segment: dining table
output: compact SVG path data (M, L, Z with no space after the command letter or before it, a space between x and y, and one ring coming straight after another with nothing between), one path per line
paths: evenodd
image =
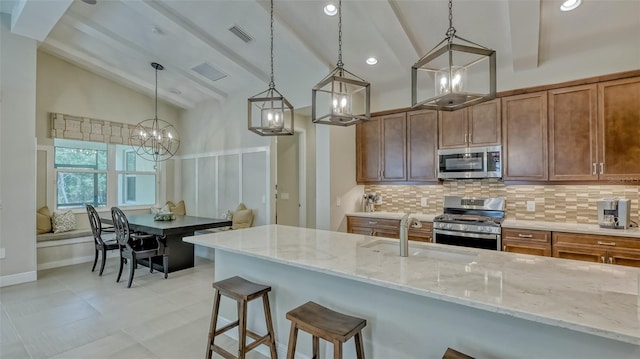
M127 215L127 219L131 230L137 232L142 232L159 236L165 246L165 251L168 255L169 267L167 272L172 272L194 267L194 245L183 241L183 237L193 236L196 231L231 226L232 224L231 220L201 217L186 215L175 215L175 220L165 221L160 221L154 220L155 214L138 214L134 215ZM162 258L157 257L150 263L144 260L140 260L140 264L147 266L153 265L153 269L162 270ZM110 217L101 217L101 222L106 224L113 225L113 219Z

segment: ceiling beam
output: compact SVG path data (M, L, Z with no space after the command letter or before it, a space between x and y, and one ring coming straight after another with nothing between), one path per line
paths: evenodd
M14 7L11 14L11 32L23 36L42 42L48 35L56 24L64 14L69 6L72 4L73 0L57 0L47 1L25 0L20 0Z
M406 36L410 42L418 58L421 58L427 51L421 47L416 35L414 33L410 27L407 20L404 17L401 11L397 0L387 0L394 14L396 19L402 28Z
M507 0L509 19L509 32L511 36L511 41L513 64L513 71L519 71L538 68L540 27L540 13L541 5L540 0L532 0L528 1L516 0Z

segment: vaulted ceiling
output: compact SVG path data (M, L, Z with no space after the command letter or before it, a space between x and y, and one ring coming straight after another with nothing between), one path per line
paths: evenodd
M223 100L232 94L269 82L269 1L261 0L121 0L98 0L94 6L79 0L2 0L2 12L12 13L13 31L42 41L40 48L88 70L151 95L154 88L154 72L149 63L157 61L166 67L160 78L159 94L161 98L183 108L191 108L202 101L212 99ZM592 47L603 47L617 41L627 41L640 47L640 0L584 0L582 6L572 12L560 12L560 0L455 0L453 4L453 23L459 35L497 51L498 71L525 71L534 69L551 60ZM343 0L343 55L346 68L370 82L374 90L409 87L410 66L441 40L448 26L447 0ZM322 10L332 0L275 0L275 67L276 85L284 93L302 88L310 89L337 61L337 16L326 16ZM252 39L246 42L228 30L236 25ZM378 63L373 66L364 63L368 57L377 57Z

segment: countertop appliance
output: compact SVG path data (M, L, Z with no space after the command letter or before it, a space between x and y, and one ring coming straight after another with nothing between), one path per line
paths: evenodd
M438 156L437 177L440 179L456 179L479 178L498 178L502 177L501 154L501 146L491 146L487 147L474 147L438 150Z
M444 213L434 218L433 227L433 243L455 245L494 250L501 250L501 225L505 216L505 199L501 197L491 198L465 198L458 196L444 196Z
M628 199L612 198L605 198L597 200L598 225L603 228L626 229L630 227L632 223L630 219L630 202Z

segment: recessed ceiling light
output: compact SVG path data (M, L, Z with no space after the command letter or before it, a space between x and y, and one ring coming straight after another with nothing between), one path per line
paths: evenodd
M570 11L575 9L581 5L582 0L568 0L564 1L560 8L563 11Z
M374 65L377 64L378 60L376 58L372 57L371 57L366 60L366 63L370 65Z
M324 7L324 13L329 16L334 16L337 14L338 10L336 6L334 4L330 3Z

